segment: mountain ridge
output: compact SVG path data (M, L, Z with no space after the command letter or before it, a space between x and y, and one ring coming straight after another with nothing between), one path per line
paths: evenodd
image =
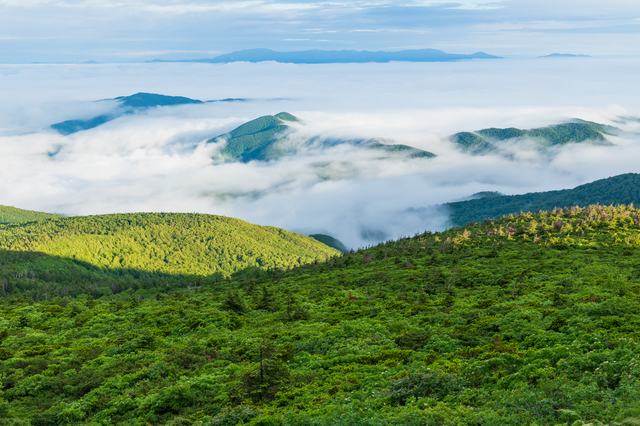
M574 119L568 122L533 129L503 128L487 128L472 132L459 132L449 137L450 141L459 147L462 151L472 154L485 154L497 151L501 142L525 137L540 141L539 148L544 148L552 146L573 143L590 142L602 145L613 145L604 136L619 133L619 129L615 127L578 119Z
M253 62L273 61L283 63L306 64L353 63L384 63L392 61L423 62L437 62L476 59L501 59L500 57L487 54L483 52L478 52L471 54L452 54L434 49L424 49L406 50L394 52L388 51L359 51L353 50L329 51L316 49L312 50L284 52L279 52L262 48L237 51L207 59L181 60L163 60L157 59L149 62L195 62L208 63Z
M488 197L442 204L449 210L451 225L456 226L463 226L470 222L480 222L490 219L495 219L512 214L518 214L522 212L530 212L549 211L555 208L570 208L576 206L585 207L589 205L635 205L640 206L640 173L627 173L583 184L571 189L529 193L518 195L498 195L494 194Z
M100 100L101 101L117 101L118 105L115 110L108 113L99 115L86 120L78 119L68 120L50 125L51 128L66 136L84 130L92 129L120 117L153 108L168 106L172 106L192 104L201 104L215 102L244 102L248 99L240 98L228 98L217 100L204 101L181 96L173 96L143 92L139 92L132 95Z
M298 118L286 112L282 112L274 115L262 116L245 123L227 133L209 139L206 143L226 143L219 153L227 160L246 162L255 160L260 161L274 160L295 153L295 147L285 148L279 145L282 136L286 135L287 131L291 130L287 123L300 122ZM318 143L324 146L329 147L344 144L383 152L389 155L399 155L408 158L435 157L435 154L413 147L400 144L386 143L379 139L331 139L315 136L306 139L301 145L309 146Z

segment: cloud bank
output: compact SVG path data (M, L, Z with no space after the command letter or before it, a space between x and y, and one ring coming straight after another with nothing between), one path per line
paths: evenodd
M220 214L301 232L331 234L352 248L446 226L446 211L434 210L420 216L410 210L461 199L480 191L498 191L509 194L567 188L620 173L639 172L640 141L634 132L640 132L640 121L616 121L621 117L640 116L640 107L634 83L638 60L592 60L570 59L552 63L532 60L507 60L501 63L351 64L312 66L284 64L149 64L69 66L0 66L0 85L4 102L0 109L0 204L72 215L145 211L172 211ZM331 138L382 138L434 152L437 158L380 158L380 154L344 144L327 149L310 148L280 161L218 164L212 159L221 147L205 142L257 116L289 111L303 120L291 137L301 139L316 136ZM524 143L510 147L513 158L494 155L475 157L460 153L446 138L453 133L489 127L539 128L574 117L617 126L629 133L610 138L615 147L572 145L543 154ZM91 101L132 94L141 91L203 99L248 98L252 101L162 107L119 118L94 129L63 137L47 127L62 120L88 118L110 109L109 103Z

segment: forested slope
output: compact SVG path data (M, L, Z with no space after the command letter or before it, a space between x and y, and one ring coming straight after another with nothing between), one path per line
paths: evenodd
M487 128L472 132L461 132L451 136L450 140L465 152L476 155L489 153L497 151L503 142L526 137L537 141L540 149L552 146L588 142L604 145L613 145L606 139L606 135L616 134L621 131L615 127L593 122L576 119L570 122L533 129L503 128Z
M21 209L10 206L6 206L0 205L0 224L4 224L20 222L41 220L59 216L59 215L34 211L26 210Z
M297 149L314 145L319 145L326 148L342 144L347 144L365 149L378 151L386 155L394 155L407 158L435 157L435 154L413 147L401 144L383 143L378 139L338 139L315 136L299 142L298 146L289 143L282 145L283 140L292 130L289 123L301 121L296 117L286 112L282 112L273 116L263 116L250 121L227 133L210 139L207 143L225 143L220 153L226 160L241 161L241 162L274 160L289 155L295 155Z
M587 206L593 204L607 205L630 204L640 205L640 174L630 173L599 180L570 189L508 196L502 195L444 204L449 210L451 223L455 226L462 226L470 222L476 222L522 212L538 212L544 210L550 210L557 207Z
M233 218L200 214L139 213L61 218L0 226L0 278L4 283L4 293L29 291L32 298L40 298L91 291L97 296L116 292L123 288L145 288L150 292L158 286L176 285L193 275L222 279L240 271L256 268L288 268L334 256L339 252L311 238L276 228L255 225ZM159 282L172 276L171 283Z
M387 243L292 270L252 270L228 280L206 281L188 291L165 289L150 297L131 297L133 290L97 300L84 296L36 302L17 293L0 303L0 371L1 383L0 416L5 424L56 425L387 425L533 425L638 424L640 392L640 211L632 208L596 206L518 216Z

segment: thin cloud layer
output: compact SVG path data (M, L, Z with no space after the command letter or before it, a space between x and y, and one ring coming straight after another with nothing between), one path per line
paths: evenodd
M309 233L329 233L353 248L425 230L437 230L447 226L447 213L441 209L414 210L464 198L479 191L498 191L508 194L566 188L620 173L638 172L640 122L619 118L640 115L635 79L636 59L544 62L507 60L500 63L299 65L283 64L153 64L70 66L0 66L0 80L4 102L0 109L0 204L43 211L77 214L147 211L200 212L232 216L256 223ZM437 158L381 158L380 153L342 144L328 149L300 146L298 155L271 162L217 163L214 159L221 146L206 141L256 117L287 111L303 119L289 138L292 144L317 136L331 139L382 138L434 152ZM617 126L629 133L611 139L615 146L572 145L546 153L532 148L526 140L506 148L512 155L469 156L457 150L446 138L453 133L491 127L535 128L575 117ZM119 118L96 128L64 137L47 126L63 120L92 117L111 108L108 102L92 102L142 91L202 99L247 98L251 101L155 108Z
M197 0L148 0L126 1L88 0L0 0L0 54L3 61L13 63L50 62L127 62L160 59L196 59L243 49L261 47L284 51L314 49L396 50L418 48L435 48L454 53L473 53L480 50L500 56L539 56L559 50L596 55L636 55L640 32L637 19L640 15L637 2L621 0L600 1L462 0L452 2L411 0L403 1L349 1L257 0L235 1Z

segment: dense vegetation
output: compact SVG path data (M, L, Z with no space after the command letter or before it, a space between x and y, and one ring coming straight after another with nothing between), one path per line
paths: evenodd
M537 212L543 210L550 210L556 207L585 206L596 204L607 205L614 204L631 204L640 205L640 174L629 173L599 180L570 189L508 196L494 193L485 194L483 198L445 204L449 211L451 223L455 226L461 226L470 222L477 222L523 212Z
M575 120L571 122L534 129L526 130L514 128L488 128L473 132L461 132L451 136L450 140L466 152L473 154L484 154L498 149L500 142L518 138L527 137L539 141L541 148L557 145L562 145L570 143L578 143L588 141L600 144L611 144L606 140L605 135L617 132L616 128L592 122L581 120Z
M335 249L342 253L349 251L349 250L342 242L335 238L327 235L321 234L312 234L308 236L321 242L326 245Z
M180 96L171 96L149 93L140 92L133 95L118 97L112 100L118 101L119 108L109 113L100 115L86 120L79 119L69 120L54 124L49 127L64 135L72 134L80 131L94 128L124 115L135 113L137 111L160 106L167 106L189 104L199 104L204 102Z
M405 145L399 144L385 144L373 141L373 142L363 145L370 149L380 150L386 153L396 154L400 154L408 158L432 158L436 156L436 155L428 151L423 150L413 147Z
M390 425L582 425L598 421L607 424L637 424L640 413L640 210L627 207L590 206L509 217L434 234L427 233L292 269L248 270L224 281L197 277L203 284L183 290L167 288L148 298L133 289L96 299L87 295L36 302L19 291L0 302L0 373L1 383L0 416L4 424L23 425ZM20 227L24 239L40 239L26 227ZM33 281L30 275L16 279Z
M0 205L0 224L4 224L20 222L31 221L46 219L59 216L59 215L40 212L20 209L10 206L6 206Z
M252 160L265 160L277 158L282 156L283 152L274 145L275 140L275 136L281 134L290 127L285 122L298 121L296 117L286 112L282 112L273 116L264 116L250 121L242 125L228 133L214 138L207 142L216 143L223 141L227 141L225 146L220 153L230 159L238 159L243 162L248 162Z
M61 218L0 226L0 298L14 292L27 294L35 300L49 299L56 296L77 295L88 292L96 297L127 291L136 291L148 298L160 289L201 285L205 276L208 283L222 280L235 273L257 269L280 268L285 269L306 263L323 260L339 252L311 238L276 228L253 225L237 219L201 214L153 214L145 213Z
M246 163L254 160L263 161L276 159L296 153L296 146L284 146L281 142L286 133L290 128L287 122L298 122L298 118L286 112L282 112L273 116L265 116L249 121L230 132L211 139L207 143L217 143L226 142L221 151L222 156L229 160L238 160ZM332 139L317 137L313 137L301 143L308 146L318 144L328 147L343 144L348 144L368 149L381 151L385 154L400 155L406 158L436 157L434 154L420 149L405 145L384 143L377 139Z
M190 104L201 104L203 101L180 96L170 96L158 94L140 92L133 95L118 97L114 99L120 102L122 106L131 108L140 109L162 106L168 106Z

